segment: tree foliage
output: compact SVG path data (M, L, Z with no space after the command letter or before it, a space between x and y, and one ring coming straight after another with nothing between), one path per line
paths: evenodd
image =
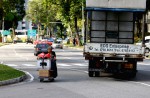
M22 20L25 14L25 9L24 5L25 1L23 0L1 0L0 3L1 3L0 6L0 11L2 16L1 19L0 19L1 21L3 17L5 21L5 29L10 29L8 28L16 27L19 20ZM7 24L8 21L9 24ZM1 22L2 25L2 21Z
M146 3L146 10L149 11L150 9L150 0L147 0Z
M27 14L28 18L32 19L32 21L36 22L38 19L38 22L48 24L46 25L52 28L52 26L57 26L55 25L50 24L47 22L56 21L61 21L64 27L67 28L71 28L70 31L71 32L73 32L74 34L71 35L76 35L75 33L76 33L80 31L82 26L81 24L82 18L82 6L86 7L85 6L85 0L33 0L29 2L29 7L28 12ZM35 12L36 10L36 14Z

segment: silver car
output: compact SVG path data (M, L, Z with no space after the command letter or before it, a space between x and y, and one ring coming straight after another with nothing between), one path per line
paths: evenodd
M63 49L63 41L57 41L57 40L53 42L52 47L55 48Z

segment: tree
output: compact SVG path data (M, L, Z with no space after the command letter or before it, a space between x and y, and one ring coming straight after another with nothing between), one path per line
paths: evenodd
M146 10L149 11L150 9L150 0L147 0L146 3Z
M2 29L2 18L4 19L5 23L5 28L3 29L8 29L14 27L12 28L16 28L18 24L18 21L23 19L23 18L25 14L25 10L24 5L25 1L23 0L0 0L0 5L1 3L0 8L0 10L2 17L0 20L1 20L0 25L1 23L0 29Z
M58 15L57 13L57 18L61 20L63 22L64 26L68 28L73 28L69 31L73 32L72 31L76 33L75 35L76 35L79 42L80 42L79 35L79 28L81 31L81 26L82 28L81 24L82 18L81 20L82 16L82 2L84 7L85 5L85 0L49 0L55 5L59 7L56 7L60 9L57 11Z
M81 30L82 24L81 26L82 18L82 3L84 7L85 5L85 0L33 0L29 2L29 7L27 16L33 16L31 17L32 21L34 21L38 19L36 18L40 19L40 22L45 24L47 28L48 26L50 30L52 28L56 25L52 24L49 24L49 22L58 20L62 21L62 24L64 28L70 28L71 36L74 34L72 33L73 31L75 36L76 35L79 42L80 42L79 35L79 33L77 33ZM35 14L35 9L38 13Z

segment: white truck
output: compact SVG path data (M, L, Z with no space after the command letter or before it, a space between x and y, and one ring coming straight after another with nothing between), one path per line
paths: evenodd
M116 76L121 76L131 78L135 77L137 72L137 61L143 61L144 57L144 47L141 45L135 45L134 42L134 37L135 31L139 29L137 25L137 22L142 21L140 22L144 24L145 18L143 18L146 11L146 0L86 0L86 6L85 10L86 14L85 28L84 39L84 49L83 53L86 60L89 60L89 66L88 71L89 77L94 77L100 76L101 71L102 72L114 74ZM144 39L144 32L141 33L143 37ZM141 26L142 30L145 26Z

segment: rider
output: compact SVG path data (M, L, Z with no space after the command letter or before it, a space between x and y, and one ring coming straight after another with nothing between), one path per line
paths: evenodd
M48 47L48 52L51 56L51 70L53 70L54 74L53 72L53 77L56 78L57 76L57 72L56 59L56 55L54 51L52 51L53 47L51 46Z

